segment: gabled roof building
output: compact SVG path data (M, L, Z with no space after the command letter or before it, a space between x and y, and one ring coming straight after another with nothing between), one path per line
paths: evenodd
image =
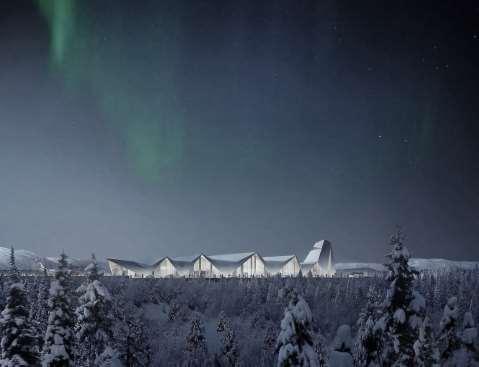
M189 276L193 273L194 265L197 260L201 255L192 255L194 256L177 257L173 258L165 257L159 260L153 265L154 269L153 277L176 277Z
M331 242L327 240L322 240L314 244L313 248L308 254L305 259L301 264L302 271L305 275L309 273L313 276L330 276L335 274L333 253L332 248Z
M263 259L255 252L250 252L248 253L239 253L229 254L211 255L207 256L208 260L211 262L215 275L219 275L231 277L233 276L240 277L261 276L265 276L265 268Z
M262 257L265 263L267 275L271 275L292 276L297 276L300 270L300 264L296 256L297 255L288 255L286 256L280 256Z
M108 258L107 261L109 267L112 275L119 276L125 276L137 278L141 278L151 276L153 276L153 267L145 264L138 263L133 261L116 259Z
M165 257L161 258L151 265L147 265L128 260L108 259L108 263L112 275L135 277L156 277L160 278L169 277L243 277L284 276L297 276L301 270L305 274L310 273L314 276L334 275L334 269L331 242L324 240L315 244L313 248L301 264L295 255L261 257L257 252L249 252L212 255L200 254L191 256L175 257Z

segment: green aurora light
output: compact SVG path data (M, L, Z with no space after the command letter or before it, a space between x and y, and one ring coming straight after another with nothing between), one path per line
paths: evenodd
M168 34L157 29L145 29L140 36L132 24L133 20L113 11L108 14L98 15L91 8L96 5L87 1L65 0L37 0L39 8L48 23L50 34L50 61L52 69L61 72L68 89L87 88L95 97L101 110L110 126L118 131L125 143L127 157L136 173L147 180L155 182L160 180L165 169L173 168L182 160L184 148L184 117L178 102L175 86L176 71L174 62L176 46L169 37L171 25L164 21L168 29ZM141 40L132 39L132 34Z

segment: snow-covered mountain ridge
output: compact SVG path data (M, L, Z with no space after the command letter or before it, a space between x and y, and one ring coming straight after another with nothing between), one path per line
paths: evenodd
M31 251L25 250L15 250L15 255L16 263L17 267L21 270L40 270L44 260ZM0 247L0 270L4 270L9 268L10 252L10 248Z
M409 262L411 266L420 271L425 270L435 270L464 269L472 270L471 269L479 268L479 261L455 261L444 259L437 259L411 258ZM378 271L386 271L384 264L376 263L343 262L335 264L335 268L339 271L344 270L367 269Z
M55 269L58 263L58 257L43 257L27 250L15 249L15 258L17 267L19 270L30 271L40 271L45 267L48 269ZM10 248L4 247L0 247L0 270L5 270L9 269L10 253ZM83 260L83 259L68 258L68 261L74 269L75 268L82 269L88 265L89 261L88 259ZM99 268L104 268L107 266L103 262L99 262Z

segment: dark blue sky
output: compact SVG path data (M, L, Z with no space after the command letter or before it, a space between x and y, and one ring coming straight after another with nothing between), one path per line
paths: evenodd
M256 250L265 255L295 253L302 258L314 241L325 238L332 240L338 260L381 261L387 249L387 238L397 225L402 225L414 256L421 257L445 257L455 259L479 259L479 68L479 6L474 2L403 2L399 3L327 1L244 1L66 1L41 0L0 3L0 243L51 255L63 250L75 257L85 257L94 250L100 257L113 256L147 261L167 254L176 255Z

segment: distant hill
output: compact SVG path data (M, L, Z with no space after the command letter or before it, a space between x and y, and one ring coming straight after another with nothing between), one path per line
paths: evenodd
M44 262L42 258L30 251L24 250L15 250L15 255L16 263L17 267L21 270L41 270ZM9 269L10 253L10 248L0 247L0 270L5 270Z
M48 269L55 269L58 265L58 257L43 257L27 250L15 249L15 256L16 264L19 270L28 271L41 271L44 267ZM10 252L10 248L0 247L0 270L9 270ZM88 264L90 260L88 259L83 259L67 258L72 268L80 270L84 269ZM105 270L107 269L106 263L99 261L98 264L100 269Z
M409 263L413 267L418 271L422 271L426 270L430 271L458 269L467 269L469 270L479 268L479 262L467 261L455 261L444 259L434 259L412 258ZM386 271L385 265L378 263L367 263L345 262L342 263L336 263L335 267L337 271L350 271L368 269L379 272Z

